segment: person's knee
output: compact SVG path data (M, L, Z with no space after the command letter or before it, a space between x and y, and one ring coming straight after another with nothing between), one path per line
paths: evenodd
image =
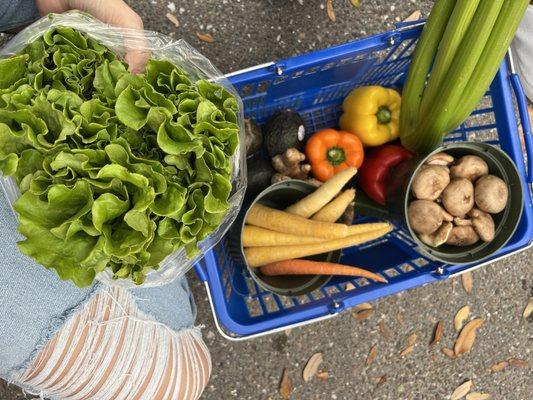
M211 361L209 353L197 329L189 329L177 333L143 315L138 310L129 292L121 290L111 290L99 294L88 303L84 309L66 323L36 358L33 365L21 377L21 382L51 398L109 399L195 399L199 398L207 383L211 372Z

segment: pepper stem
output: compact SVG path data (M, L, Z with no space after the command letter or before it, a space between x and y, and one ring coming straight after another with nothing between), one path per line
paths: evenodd
M345 161L346 157L344 149L340 147L332 147L327 150L327 159L330 164L334 166L337 166L341 164Z
M380 106L378 109L377 113L375 114L378 120L379 125L380 124L386 124L390 123L392 115L391 111L390 110L387 106Z

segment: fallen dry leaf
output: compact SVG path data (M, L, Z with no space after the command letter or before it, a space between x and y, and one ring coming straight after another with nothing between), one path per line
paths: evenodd
M313 378L313 377L317 372L319 367L323 361L323 353L319 352L312 355L307 362L304 368L302 376L304 381L307 382Z
M373 345L370 349L366 360L365 365L368 366L372 364L375 359L377 355L377 345Z
M462 285L466 293L470 294L472 291L473 286L473 282L472 273L469 271L461 275L461 277Z
M387 380L387 375L383 375L377 379L376 384L378 386L380 386L384 384Z
M319 380L326 381L329 379L329 372L327 371L321 371L317 373L316 376Z
M488 370L492 373L500 372L501 371L505 369L509 366L509 362L507 361L500 361L502 362L498 362L490 366Z
M471 390L472 384L473 384L471 380L468 380L456 388L453 392L450 398L450 400L458 400L462 398Z
M351 315L357 320L361 320L370 317L374 311L370 308L367 310L365 310L354 313Z
M180 25L179 21L175 15L171 13L167 12L166 15L167 19L168 19L177 27L181 26Z
M526 368L530 365L529 364L526 360L515 358L510 358L508 361L509 365L520 368Z
M420 10L415 10L417 11L412 12L409 16L404 19L403 22L407 22L416 21L422 18L422 14Z
M336 20L336 15L333 6L333 0L327 0L326 3L326 8L327 14L329 18L332 22L335 22Z
M398 312L396 316L397 321L403 326L405 324L404 320L404 316L402 312Z
M197 37L202 41L209 43L213 43L214 41L214 40L213 36L207 33L196 32Z
M372 305L370 303L364 302L366 303L361 303L355 306L353 309L356 312L362 311L370 309L372 309Z
M383 320L379 324L379 330L383 337L387 339L390 339L391 335L390 330L389 330Z
M454 351L457 356L466 353L470 351L474 343L476 336L476 330L483 325L485 321L481 318L476 318L465 325L461 331L455 343L454 347Z
M400 356L402 357L407 355L411 353L414 349L414 346L416 342L417 337L417 333L415 332L408 337L407 342L407 346L400 352Z
M491 394L478 392L471 392L466 395L466 400L486 400L491 398Z
M360 6L361 0L350 0L350 3L355 7L356 7Z
M468 306L464 306L460 309L459 309L455 315L454 320L454 324L455 330L459 332L462 328L465 322L468 318L470 313L470 307Z
M409 336L407 341L408 345L408 346L412 346L416 343L417 337L417 333L415 332Z
M433 338L430 344L432 346L440 342L442 338L443 332L443 325L439 320L436 324L433 335Z
M414 345L408 345L407 347L403 349L400 353L400 356L405 356L411 353L414 349Z
M449 348L443 348L442 347L441 352L447 356L452 359L455 359L456 357L454 350Z
M289 376L286 367L283 371L279 387L279 393L282 399L287 399L290 397L292 390L292 380Z
M528 303L525 308L522 315L524 319L528 319L533 313L533 297L531 297L528 302Z

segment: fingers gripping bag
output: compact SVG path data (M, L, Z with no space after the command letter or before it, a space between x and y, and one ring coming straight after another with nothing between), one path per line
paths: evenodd
M125 287L162 285L187 272L225 233L238 213L246 186L244 152L240 144L243 131L242 102L231 85L211 63L183 40L175 40L155 32L130 30L108 26L84 13L70 12L62 15L50 14L19 33L0 52L0 157L1 185L19 221L18 230L23 237L18 249L44 267L55 270L61 279L73 281L78 286L89 286L94 279Z

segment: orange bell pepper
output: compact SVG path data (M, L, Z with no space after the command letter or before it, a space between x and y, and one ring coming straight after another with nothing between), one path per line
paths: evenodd
M332 129L325 129L314 133L307 142L305 151L308 161L311 166L311 171L315 178L321 181L326 181L336 173L350 167L358 168L362 165L364 158L364 152L361 140L355 135L351 133Z

